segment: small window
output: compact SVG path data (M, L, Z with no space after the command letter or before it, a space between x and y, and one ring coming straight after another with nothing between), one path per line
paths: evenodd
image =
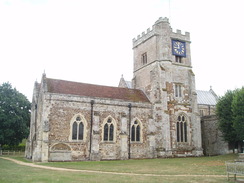
M140 125L138 121L134 121L134 122L131 127L131 141L134 142L140 142L141 140L141 129Z
M187 142L187 124L186 117L183 115L179 115L177 119L176 125L177 135L177 142Z
M200 110L200 116L204 116L204 111L202 110Z
M179 84L175 84L175 97L182 97L182 86Z
M180 56L175 56L175 61L178 63L182 63L182 57Z
M81 121L81 118L78 116L76 119L76 121Z
M142 62L143 66L145 64L147 64L147 53L143 53L142 56L141 60L142 58Z
M113 119L109 118L108 119L104 125L103 130L103 141L114 141L114 123L113 125L112 120Z

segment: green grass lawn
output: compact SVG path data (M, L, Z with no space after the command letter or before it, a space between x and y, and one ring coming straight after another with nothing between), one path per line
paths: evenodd
M20 165L13 162L6 160L0 158L0 183L10 183L14 182L17 183L21 182L28 183L32 182L39 183L52 183L61 182L65 183L90 182L100 182L98 183L107 182L145 182L176 183L176 182L185 183L191 182L196 183L200 182L209 183L219 183L228 182L226 176L218 177L214 177L213 175L226 175L225 168L225 161L236 159L236 155L231 154L229 155L217 156L209 157L187 158L156 159L133 160L113 161L65 162L37 163L46 166L59 167L86 170L94 170L110 172L135 173L140 175L116 175L112 174L73 172L48 170ZM164 176L146 176L142 174L166 175ZM11 157L23 161L27 161L22 157ZM193 175L204 175L202 176L191 176ZM187 175L185 176L176 176L178 175ZM205 175L211 175L213 176L203 176Z

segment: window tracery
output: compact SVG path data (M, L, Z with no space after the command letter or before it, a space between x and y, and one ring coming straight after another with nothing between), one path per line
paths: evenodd
M71 136L70 140L75 140L79 141L81 140L85 140L85 132L86 134L85 130L87 125L87 123L83 116L82 116L78 114L79 115L76 115L72 118L71 123Z
M141 140L141 129L140 122L137 121L139 120L135 120L132 124L131 129L131 141L134 142L140 142Z
M110 117L106 119L104 124L103 127L103 141L107 142L111 142L115 141L115 121Z
M177 119L176 125L177 133L177 142L187 142L187 121L186 117L182 114L178 116Z

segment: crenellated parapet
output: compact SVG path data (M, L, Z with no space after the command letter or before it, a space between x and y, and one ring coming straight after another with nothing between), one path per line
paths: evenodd
M170 26L169 19L166 17L162 18L161 16L155 23L152 27L153 28L148 28L147 30L143 32L135 38L133 40L133 48L144 42L154 36L167 36L167 33L171 38L176 39L178 39L184 41L190 41L190 34L189 32L185 32L185 34L182 34L181 30L176 30L176 32L173 32L171 27Z
M189 32L185 32L185 34L182 34L181 30L178 30L177 28L176 32L173 32L172 30L171 36L172 38L177 39L184 41L190 42L190 33Z
M137 38L134 38L133 41L133 48L149 39L155 35L155 29L148 28L146 32L142 32L142 34L137 36Z

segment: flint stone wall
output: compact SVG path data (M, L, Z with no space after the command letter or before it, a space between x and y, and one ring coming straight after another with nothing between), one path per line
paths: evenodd
M49 127L48 136L48 147L49 161L68 161L87 160L91 159L95 160L112 159L128 159L128 137L129 115L129 110L128 106L129 102L117 100L101 99L94 99L86 97L81 97L53 94L46 94L45 101L47 107L44 109L48 116L44 123ZM154 128L148 127L152 111L151 104L147 103L132 103L131 120L139 120L142 125L142 131L141 142L137 143L131 143L131 158L150 158L153 156L148 152L155 148L154 138L147 135L152 134ZM84 140L80 141L70 139L71 132L71 120L76 114L81 114L85 119L87 123L84 136ZM115 128L115 140L112 142L103 142L103 127L104 121L109 117L114 119L116 123ZM91 155L90 152L90 139L91 117L91 100L95 101L93 108L94 113L93 114L92 140ZM65 149L53 148L55 145L63 143L68 147L70 147ZM153 125L151 121L150 125Z

